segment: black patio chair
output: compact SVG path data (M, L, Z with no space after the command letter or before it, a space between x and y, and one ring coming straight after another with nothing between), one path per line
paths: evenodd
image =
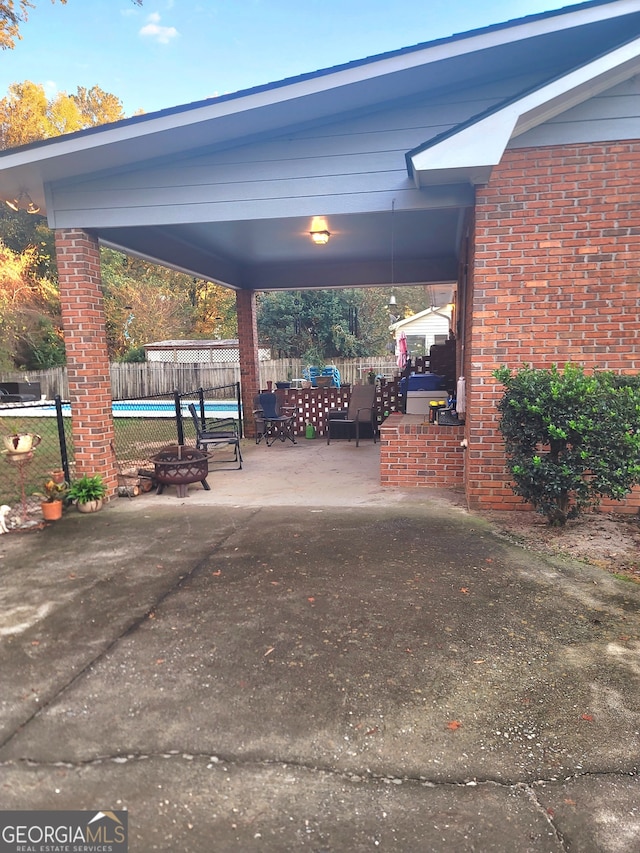
M360 438L372 437L375 444L377 439L377 416L375 404L375 385L368 384L364 385L353 385L348 409L332 409L327 412L327 445L333 439L355 437L357 448Z
M188 407L196 432L196 447L200 450L207 451L226 446L232 446L234 455L232 460L215 460L223 463L235 463L238 469L242 469L242 458L238 425L236 420L232 418L202 418L192 402Z
M297 444L294 431L297 406L280 406L276 393L270 392L263 392L254 397L254 416L256 428L256 444L260 443L264 437L266 446L270 446L278 439L283 442L290 440L293 444Z

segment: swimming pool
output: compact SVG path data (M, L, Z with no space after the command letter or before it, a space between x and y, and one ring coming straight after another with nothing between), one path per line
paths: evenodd
M142 417L163 418L175 418L175 404L173 400L146 400L126 400L113 402L113 417L118 418ZM39 403L19 405L10 404L0 405L0 416L39 417L55 417L55 405L51 402L41 402ZM225 400L223 401L205 401L205 417L232 417L237 418L238 412L236 400ZM181 403L181 410L184 418L190 418L188 403L194 401L189 401ZM67 403L62 405L63 416L71 416L70 407ZM196 403L196 409L200 404Z

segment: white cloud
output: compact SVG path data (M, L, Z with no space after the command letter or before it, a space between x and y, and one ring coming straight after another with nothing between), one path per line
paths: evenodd
M147 22L139 31L139 35L146 38L151 38L161 44L168 44L171 40L179 35L178 30L174 27L169 27L160 25L160 15L157 13L151 13L147 18Z

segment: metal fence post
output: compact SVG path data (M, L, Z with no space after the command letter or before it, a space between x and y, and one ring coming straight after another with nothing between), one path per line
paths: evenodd
M235 382L236 391L237 409L238 413L239 431L239 436L242 440L243 436L243 424L241 402L241 393L240 382Z
M61 466L64 473L65 482L70 482L70 475L68 454L62 409L62 401L60 395L54 397L60 452L61 462Z
M174 392L174 398L176 418L177 439L178 445L184 445L184 429L182 417L181 402L180 392L176 389Z

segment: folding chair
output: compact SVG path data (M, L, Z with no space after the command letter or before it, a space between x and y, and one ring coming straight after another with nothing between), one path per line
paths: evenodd
M201 417L197 411L195 406L192 402L188 407L196 432L196 448L208 452L211 447L213 449L230 445L233 449L234 455L233 460L217 460L221 462L235 462L238 469L242 468L242 458L238 425L234 418L215 418L209 419Z
M254 397L254 416L256 427L256 445L264 438L266 446L270 446L278 439L283 442L287 439L296 444L294 430L297 407L280 407L276 394L272 392L263 392Z

